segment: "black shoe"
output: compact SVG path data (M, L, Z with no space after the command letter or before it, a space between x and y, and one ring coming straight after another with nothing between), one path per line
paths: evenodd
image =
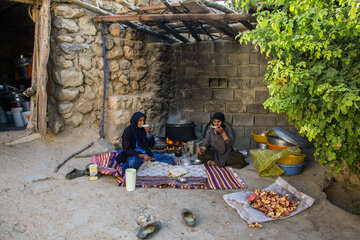
M161 228L161 223L158 221L146 225L142 227L138 230L137 237L141 239L145 239L149 238Z
M189 210L184 208L182 211L182 217L184 221L185 224L191 227L194 227L196 224L196 218L194 214Z
M84 175L89 175L89 174L88 170L84 169L86 170L79 170L75 168L75 170L74 168L71 172L67 173L65 177L70 180L75 178L80 177Z

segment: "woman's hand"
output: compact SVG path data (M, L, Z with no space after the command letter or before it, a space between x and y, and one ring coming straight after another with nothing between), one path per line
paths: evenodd
M148 155L144 154L139 154L138 156L142 158L143 158L143 160L147 162L148 160L149 162L150 158Z
M210 160L210 161L207 162L207 165L210 166L215 166L215 162Z
M198 154L203 155L205 153L206 149L206 147L200 147L198 150Z
M148 127L144 127L144 129L148 137L151 133L151 127L150 126Z
M225 132L223 128L220 126L217 128L215 128L215 131L218 133L223 134L221 133Z

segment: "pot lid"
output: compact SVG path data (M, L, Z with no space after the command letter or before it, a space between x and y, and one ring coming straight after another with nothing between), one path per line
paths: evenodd
M291 144L306 148L313 146L313 144L311 143L305 138L299 135L298 133L287 130L282 128L277 127L272 129L278 136L287 142L291 143Z

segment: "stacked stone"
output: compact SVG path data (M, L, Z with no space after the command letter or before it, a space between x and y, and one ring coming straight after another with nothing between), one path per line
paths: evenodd
M100 127L102 115L103 87L104 76L103 47L100 24L95 24L92 20L92 14L70 4L57 4L53 10L53 26L51 36L50 73L49 84L49 126L55 134L66 128L73 128L82 125ZM170 79L169 53L171 46L164 44L145 44L144 36L133 30L125 28L121 24L113 23L105 26L105 39L107 66L107 80L105 116L105 136L115 143L119 143L122 131L129 123L131 115L136 111L142 111L147 114L150 122L154 124L155 134L161 134L173 95L173 91Z

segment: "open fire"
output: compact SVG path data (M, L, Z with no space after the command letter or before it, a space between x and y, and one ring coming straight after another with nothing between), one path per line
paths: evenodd
M168 138L166 138L166 146L165 151L168 153L174 152L175 150L178 151L182 151L185 144L185 142L179 141L173 141Z

